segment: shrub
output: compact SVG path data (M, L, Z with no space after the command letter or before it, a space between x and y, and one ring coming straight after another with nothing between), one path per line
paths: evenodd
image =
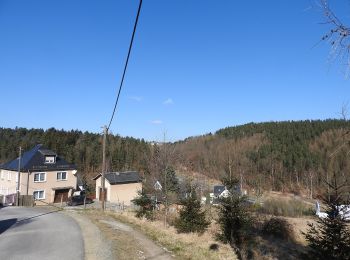
M287 222L287 220L280 218L274 217L272 218L267 220L263 223L262 230L263 235L268 236L272 236L276 238L282 239L284 240L293 241L295 237L293 229L290 223Z
M139 208L136 211L136 217L141 218L145 217L149 220L153 220L154 219L153 208L153 203L151 199L146 194L144 191L139 191L138 193L138 197L137 197L131 201Z

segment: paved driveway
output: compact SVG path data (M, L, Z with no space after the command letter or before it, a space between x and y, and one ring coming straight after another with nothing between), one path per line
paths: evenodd
M0 259L15 260L47 259L49 260L53 259L66 260L72 259L79 260L84 258L84 244L79 225L70 217L54 209L15 207L8 207L4 208L0 208Z

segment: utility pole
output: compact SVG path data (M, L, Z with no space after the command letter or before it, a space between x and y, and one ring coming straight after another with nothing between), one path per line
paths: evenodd
M19 159L18 166L17 181L17 206L19 206L19 201L20 201L19 197L20 193L20 177L21 161L21 155L22 149L20 145L19 150Z
M164 155L164 182L165 200L165 207L164 224L166 229L167 227L167 219L168 205L167 188L167 164L168 166L167 157L167 153L165 139L166 141L166 132L164 131L163 143Z
M102 169L101 180L102 192L101 190L100 196L102 196L102 209L104 212L105 208L106 193L105 191L105 180L106 162L106 140L108 129L107 131L107 126L103 126L103 145L102 150L103 148L102 155Z
M27 184L26 191L26 195L29 195L29 178L30 172L28 169L27 178Z

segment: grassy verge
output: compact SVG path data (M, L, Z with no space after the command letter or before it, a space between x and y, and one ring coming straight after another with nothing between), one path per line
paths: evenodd
M132 212L126 212L122 213L110 213L108 214L120 222L127 223L143 233L169 251L178 259L237 259L231 248L227 245L218 242L214 240L215 232L215 227L212 227L202 235L192 234L194 233L186 234L178 234L174 228L172 227L165 228L164 223L157 221L150 222L146 220L136 218ZM210 250L210 246L214 244L218 244L218 250Z

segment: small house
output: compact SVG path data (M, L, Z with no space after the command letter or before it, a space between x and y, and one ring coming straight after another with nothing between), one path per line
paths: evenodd
M139 173L135 171L128 171L126 172L113 172L105 173L105 197L106 201L113 203L123 204L129 207L132 203L131 201L138 196L138 191L142 191L142 179ZM98 174L95 178L92 179L96 181L96 199L100 201L102 200L102 183L101 179L102 174Z
M212 192L210 196L211 198L211 203L215 205L217 205L219 203L219 199L222 198L227 198L230 194L230 193L224 185L215 185L213 188L213 194Z

